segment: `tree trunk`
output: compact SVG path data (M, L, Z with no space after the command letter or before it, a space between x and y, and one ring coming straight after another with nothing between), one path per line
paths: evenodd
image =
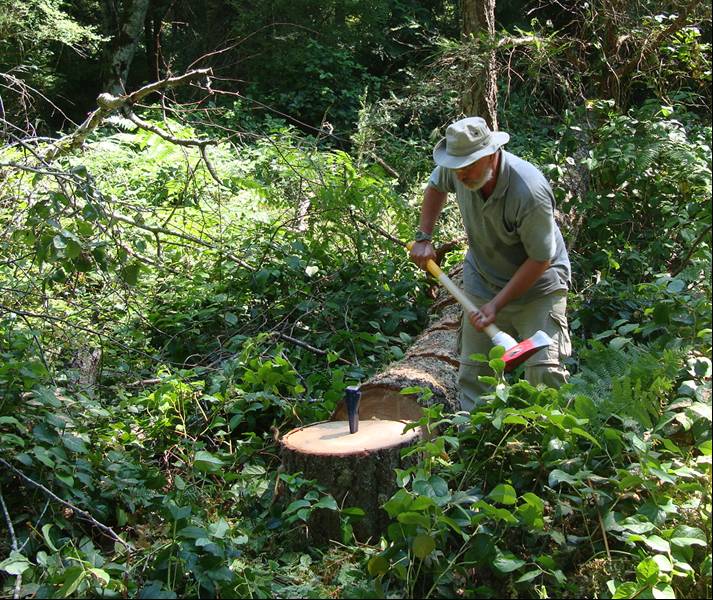
M415 462L416 458L401 459L401 450L418 442L422 435L420 429L413 429L403 434L404 422L373 419L361 422L356 433L350 434L348 424L343 421L328 421L293 430L282 438L282 457L284 470L289 473L301 472L306 479L317 481L333 496L340 508L359 507L366 514L352 525L354 534L359 541L376 541L389 522L388 515L381 507L397 489L394 469L403 468ZM324 544L332 540L342 540L340 518L336 510L318 509L311 514L307 524L306 539L310 544Z
M116 2L106 0L104 6L109 16L107 22L115 22L116 28L111 32L113 36L108 64L108 76L104 89L116 97L125 94L125 86L133 59L142 34L149 5L149 0L124 0L121 4L121 10L117 10Z
M458 368L457 337L462 311L446 291L442 288L431 310L431 324L415 341L402 360L393 363L361 386L362 395L359 407L359 432L349 434L346 409L343 403L337 408L329 421L293 430L282 438L283 467L287 473L302 472L307 479L316 479L334 497L340 507L357 506L365 511L365 517L353 525L355 535L361 542L378 537L389 522L387 514L380 507L396 490L394 468L407 468L416 459L415 455L402 460L399 451L420 441L426 432L420 429L409 430L408 435L400 435L405 424L420 419L423 415L422 405L443 404L445 413L459 410L456 381ZM321 544L331 539L341 539L339 518L335 511L321 509L314 512L308 523L308 541ZM428 388L432 395L400 394L401 390L413 387ZM462 267L450 275L460 284ZM372 442L372 447L365 449L362 445L364 438Z
M494 47L495 25L495 8L496 0L463 0L463 9L462 33L465 44L475 39L485 37L487 41L485 55L478 58L474 65L470 65L469 71L466 75L466 86L461 99L461 107L464 114L468 116L480 116L484 118L492 130L498 130L497 115L497 67Z

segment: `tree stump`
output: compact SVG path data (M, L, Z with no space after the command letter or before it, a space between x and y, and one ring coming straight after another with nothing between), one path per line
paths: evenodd
M423 407L419 402L444 405L445 413L459 410L456 385L458 366L457 338L462 312L460 308L445 290L441 290L431 310L431 324L415 341L401 360L392 364L362 385L359 412L360 424L358 433L350 434L345 405L341 403L328 421L292 430L282 438L283 467L287 473L302 472L306 478L316 480L332 494L340 508L355 506L363 509L367 515L353 525L355 536L361 541L377 539L389 523L388 515L381 507L397 489L394 469L407 467L415 463L417 456L401 459L401 450L418 442L426 433L419 428L410 430L405 435L401 433L407 423L419 420L423 415ZM321 509L314 512L308 523L308 538L313 544L341 538L339 516L333 511ZM411 387L423 387L432 390L431 398L425 399L416 394L402 394L401 390ZM463 277L461 268L450 274L456 280Z
M394 468L401 468L414 463L416 458L402 459L400 454L402 449L417 443L421 438L420 427L404 432L405 422L381 419L370 419L360 422L358 431L350 435L348 421L326 421L292 430L282 438L282 456L284 469L289 473L302 472L306 479L315 480L326 488L336 500L340 508L358 507L365 511L365 516L353 523L355 537L361 541L376 540L388 524L388 515L380 508L397 489ZM313 512L308 522L307 538L311 543L320 544L335 539L341 539L339 514L334 510L319 509Z

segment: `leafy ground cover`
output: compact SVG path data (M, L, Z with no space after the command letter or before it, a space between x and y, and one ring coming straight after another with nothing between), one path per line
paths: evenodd
M541 134L536 123L514 150L544 166L556 190L576 271L570 318L575 342L571 384L560 390L536 389L516 377L505 380L497 348L486 358L493 370L493 396L474 414L445 415L435 406L423 419L443 433L422 445L419 465L395 474L400 489L384 506L393 521L382 539L357 544L350 530L360 511L342 509L343 537L330 547L303 548L294 541L313 509L340 510L333 499L308 480L281 472L275 437L293 427L327 417L345 389L398 358L427 322L428 283L378 228L406 240L416 219L420 185L406 186L357 152L334 151L274 120L258 139L208 147L212 174L197 148L177 146L122 119L94 135L82 153L58 160L45 172L10 169L0 182L0 289L0 415L3 515L13 532L1 541L3 590L42 597L551 597L709 597L711 593L711 517L710 128L673 109L649 106L623 114L602 102ZM443 239L459 238L458 216L450 212L440 233ZM412 149L410 169L425 178L430 162ZM173 122L173 135L195 137L197 124ZM25 151L8 146L1 161L21 164ZM584 123L591 145L586 157L576 154ZM573 193L572 178L580 173L583 194ZM395 153L404 157L409 147L399 142Z

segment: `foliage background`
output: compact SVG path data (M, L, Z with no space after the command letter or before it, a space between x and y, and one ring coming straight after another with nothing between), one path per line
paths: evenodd
M145 5L126 90L201 66L213 74L150 95L105 116L75 148L69 143L106 84L122 21L141 9L142 1L0 0L0 479L4 535L0 544L3 595L19 597L243 597L591 597L710 597L711 247L710 6L682 1L497 3L498 35L462 39L459 4L445 1L158 1ZM423 420L444 433L423 445L418 466L396 474L401 488L385 506L393 522L382 539L357 544L350 529L360 510L341 506L312 483L280 471L275 436L329 415L348 385L363 381L402 354L427 323L429 284L382 231L406 241L414 229L433 144L458 113L466 75L477 74L490 48L497 50L501 128L513 134L509 149L539 166L552 183L574 269L570 306L572 384L561 390L536 390L515 378L503 380L497 353L487 358L494 370L494 397L471 415L442 415L436 406ZM306 548L298 543L311 510L340 510L344 537L329 548ZM439 224L438 241L462 240L459 214L448 205ZM444 259L450 267L463 259L460 245Z

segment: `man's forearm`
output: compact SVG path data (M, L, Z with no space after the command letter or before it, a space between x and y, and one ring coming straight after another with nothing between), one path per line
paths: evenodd
M510 280L506 285L496 296L493 301L498 311L512 301L518 298L524 294L550 266L550 261L538 261L528 258L518 269Z
M424 193L424 197L419 224L419 229L428 235L432 234L436 222L447 199L447 193L441 192L432 186L428 186Z

